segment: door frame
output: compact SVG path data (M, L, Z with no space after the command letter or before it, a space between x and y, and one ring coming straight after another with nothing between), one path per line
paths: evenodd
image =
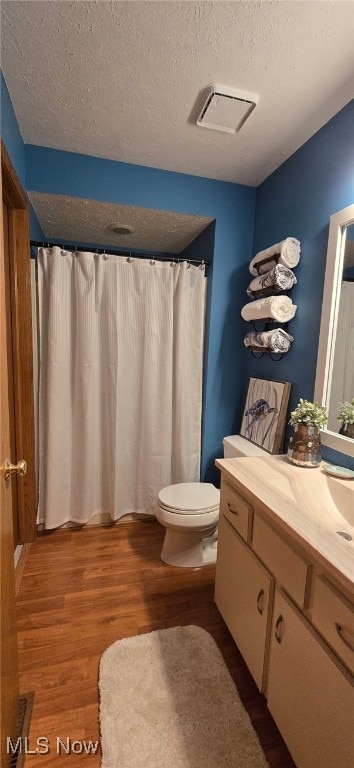
M17 485L19 542L24 543L35 541L36 533L36 491L34 413L33 363L31 289L29 219L28 200L19 180L3 141L1 143L2 194L9 213L10 295L14 377L13 382L15 413L15 431L16 455L8 458L14 462L24 458L27 463L27 473Z

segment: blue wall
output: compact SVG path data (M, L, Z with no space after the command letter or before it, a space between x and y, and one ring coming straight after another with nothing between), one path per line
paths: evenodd
M215 221L213 221L200 235L196 237L188 247L183 250L183 257L191 259L210 261L210 265L205 268L205 273L208 280L208 287L206 303L205 322L204 350L203 371L203 390L202 413L202 446L204 446L205 440L205 435L207 435L208 425L205 418L206 407L207 375L209 360L209 351L211 336L210 320L211 314L211 287L213 280L214 252L215 236ZM206 467L205 473L208 479L218 484L218 478L215 469L215 457L211 457ZM221 455L221 449L219 449L219 455Z
M29 215L30 237L32 240L39 241L43 242L45 240L45 236L41 227L31 204L29 202Z
M292 381L291 409L301 396L313 398L329 220L331 214L354 201L354 104L353 100L290 158L257 189L213 180L32 146L24 145L5 82L1 77L2 135L19 177L26 189L144 207L182 212L210 217L216 220L185 252L212 259L209 275L204 392L204 410L202 452L202 479L218 481L213 459L222 454L222 437L239 431L243 404L250 375ZM278 364L267 357L255 361L243 345L243 338L249 327L240 317L240 308L248 300L245 291L250 279L248 264L252 254L290 234L301 240L302 254L296 273L299 283L292 291L293 300L299 307L288 331L296 338L291 351ZM31 213L31 238L43 241L44 235L32 210ZM335 457L328 452L328 457L345 464L349 461L341 455Z
M1 72L1 135L22 186L26 189L25 156L24 144L17 120L4 78Z
M25 148L19 126L2 72L0 85L1 93L1 135L23 189L26 190L26 171ZM29 204L30 227L31 237L37 240L42 240L44 235L31 205Z
M288 330L295 339L292 349L280 362L272 362L267 355L259 360L254 360L249 352L245 351L246 376L244 382L246 387L249 375L292 381L290 408L294 408L300 397L313 399L327 246L330 215L352 203L354 199L354 101L353 100L257 188L253 254L287 236L293 236L301 240L301 260L295 271L299 283L291 291L292 300L298 307L295 317L289 324ZM336 460L342 464L348 460L339 453ZM246 269L243 285L247 286L250 276ZM248 325L244 323L244 331L248 331ZM329 456L324 448L323 454Z
M255 198L255 189L239 185L92 157L32 146L26 146L27 189L109 202L198 215L215 219L213 267L209 275L207 328L208 338L204 384L204 410L202 452L202 479L218 481L219 473L214 466L214 459L222 454L222 438L233 431L239 408L239 402L243 385L242 357L243 353L239 314L242 303L241 294L238 286L240 269L251 259Z

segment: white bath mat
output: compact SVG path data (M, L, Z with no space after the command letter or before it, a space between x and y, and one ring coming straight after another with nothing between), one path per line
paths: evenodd
M266 768L268 764L236 688L218 648L208 632L194 625L161 630L120 640L109 647L102 656L100 666L100 717L102 744L102 768Z

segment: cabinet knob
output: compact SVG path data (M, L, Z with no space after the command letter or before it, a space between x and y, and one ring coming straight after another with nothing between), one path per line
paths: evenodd
M281 632L281 628L283 621L283 616L279 615L275 625L275 629L274 634L277 641L280 645L282 638Z
M230 512L235 515L237 515L239 514L237 510L233 508L229 502L227 502L227 507L229 511Z

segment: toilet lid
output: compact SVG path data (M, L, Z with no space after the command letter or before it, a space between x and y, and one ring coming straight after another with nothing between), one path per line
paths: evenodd
M196 482L194 483L182 483L169 486L161 490L159 494L159 501L163 507L177 513L182 511L186 514L197 514L201 512L207 512L216 510L219 506L220 500L220 492L213 484Z

